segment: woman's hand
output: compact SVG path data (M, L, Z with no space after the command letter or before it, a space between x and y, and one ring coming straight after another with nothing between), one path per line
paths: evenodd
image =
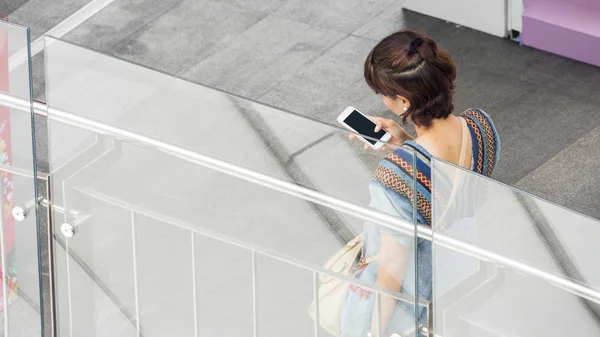
M376 123L375 132L377 132L383 129L391 134L391 138L388 143L400 146L407 140L414 139L404 129L393 120L379 117L371 116L367 116ZM350 139L356 139L357 135L351 134L349 136ZM369 146L365 144L365 149L369 149Z

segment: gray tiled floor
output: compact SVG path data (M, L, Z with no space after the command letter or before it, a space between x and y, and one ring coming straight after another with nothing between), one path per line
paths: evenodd
M364 59L376 42L372 40L354 36L348 36L323 54L305 65L290 79L282 83L265 94L259 100L297 113L334 123L336 115L330 112L340 110L351 101L365 111L371 111L380 107L377 100L373 100L373 96L362 77ZM361 104L359 99L366 96L368 102ZM323 90L326 86L328 90Z
M359 36L368 38L379 41L390 33L403 27L409 27L426 32L436 39L457 35L462 30L457 30L454 25L422 15L407 12L402 8L401 3L396 2L377 15L374 19L365 22L363 26L357 29L353 34Z
M34 39L42 35L69 16L91 1L91 0L52 1L37 0L8 0L9 2L22 3L19 7L14 10L9 16L9 20L19 23L27 22L27 26L31 28L31 38ZM1 3L0 8L2 8Z
M253 1L239 0L223 0L220 2L226 3L240 7L244 8L251 9L267 13L272 13L280 7L288 2L290 0L257 0Z
M144 64L153 65L162 70L175 74L188 70L200 60L204 59L211 54L216 46L221 46L239 35L264 18L266 14L251 9L247 9L215 1L205 1L185 0L171 10L151 22L145 27L117 44L114 51L117 55L132 59ZM202 22L201 27L197 22ZM173 55L178 55L174 59Z
M9 15L13 14L16 10L23 6L28 0L0 0L0 17L5 18Z
M370 47L387 34L400 28L415 28L428 33L453 56L457 64L458 74L455 106L457 111L472 107L482 108L493 116L503 138L503 156L495 175L496 179L511 184L519 182L540 166L550 168L561 165L552 159L600 124L596 111L600 105L600 95L596 85L600 80L600 72L598 68L522 46L513 42L402 9L402 1L339 1L264 0L252 2L234 0L218 1L152 0L116 1L65 36L67 40L196 81L331 123L338 111L351 103L367 113L389 115L377 97L371 93L362 80L362 62ZM56 1L51 10L33 0L26 2L9 17L13 21L32 26L35 33L43 30L65 18L88 1ZM34 62L36 97L43 98L43 73L40 60ZM576 196L563 201L558 194L545 193L546 197L576 208L583 203ZM593 170L576 170L571 179L586 180ZM573 184L563 184L564 191L571 191ZM589 186L590 195L600 194ZM39 15L52 14L41 21Z
M546 89L541 88L532 92L526 97L493 113L502 117L495 122L502 133L511 135L503 138L504 155L503 160L499 165L499 171L505 181L514 183L538 167L554 157L554 156L591 130L600 123L596 114L598 107L558 93L549 96Z
M145 0L133 0L129 1L115 1L71 31L64 38L69 41L83 45L90 48L106 52L113 52L115 45L141 30L143 30L152 22L161 16L176 8L183 0L146 1Z
M600 142L600 127L596 127L584 136L523 178L515 186L536 194L551 199L560 204L569 206L583 213L600 219L600 211L598 207L598 193L595 187L600 186L600 178L597 173L600 154L597 147Z
M342 39L345 35L335 32L325 30L294 21L273 16L269 16L237 37L226 47L202 61L183 76L248 97L260 97L274 87L288 80L309 61L319 56Z
M310 25L336 31L347 33L351 33L366 23L374 19L378 14L387 9L392 5L400 7L401 2L393 0L331 0L327 1L317 0L289 0L274 13L275 15L287 18L293 20L306 23Z

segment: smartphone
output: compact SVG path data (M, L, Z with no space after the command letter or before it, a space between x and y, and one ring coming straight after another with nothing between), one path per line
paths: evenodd
M363 114L352 106L348 106L337 118L338 122L345 127L359 134L373 138L372 140L364 137L356 137L374 149L379 149L385 144L382 142L386 142L391 139L391 135L383 129L378 132L375 132L376 123ZM373 140L375 139L380 141Z

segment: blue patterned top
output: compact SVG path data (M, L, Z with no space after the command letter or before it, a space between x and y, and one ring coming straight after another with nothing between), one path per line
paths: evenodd
M417 182L417 206L419 223L431 225L431 160L432 156L425 148L411 140L406 142L402 148L398 149L381 161L375 172L373 182L377 185L383 187L387 192L401 199L405 199L412 204L413 198L413 176L415 175L413 165L413 153L416 152ZM490 117L483 110L469 109L460 115L465 118L471 134L472 144L472 150L471 171L490 177L500 154L500 143L497 131Z
M371 201L370 206L380 211L412 221L415 182L412 178L416 176L416 183L417 220L419 224L432 225L432 186L431 163L432 155L424 148L413 141L407 141L403 146L389 155L379 163L370 186ZM500 140L496 129L491 119L484 111L477 109L468 109L460 115L467 123L471 135L472 145L471 171L490 177L500 155ZM370 292L351 285L346 293L340 319L342 333L342 337L363 337L367 335L373 315L373 296L369 296ZM417 296L430 301L432 293L432 249L430 241L419 239L417 243L416 255L408 258L408 265L402 281L401 293L409 297ZM414 246L414 237L402 234L374 223L366 222L363 233L363 256L367 258L380 254L380 235L387 234L393 235L403 246ZM396 332L402 335L414 327L415 315L414 305L399 301L386 328L386 336ZM367 283L376 284L378 263L375 261L356 273L355 277ZM451 186L452 182L443 175L436 175L436 186ZM418 315L420 324L427 325L426 310L420 306ZM419 268L415 274L415 260ZM414 168L416 162L416 175Z

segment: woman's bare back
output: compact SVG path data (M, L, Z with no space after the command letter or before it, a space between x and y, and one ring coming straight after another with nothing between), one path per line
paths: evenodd
M459 165L462 142L463 137L462 132L461 117L452 115L446 119L436 121L433 126L421 133L423 134L414 140L434 156L454 164ZM466 138L467 146L464 163L464 168L470 168L472 160L472 140L469 133Z

